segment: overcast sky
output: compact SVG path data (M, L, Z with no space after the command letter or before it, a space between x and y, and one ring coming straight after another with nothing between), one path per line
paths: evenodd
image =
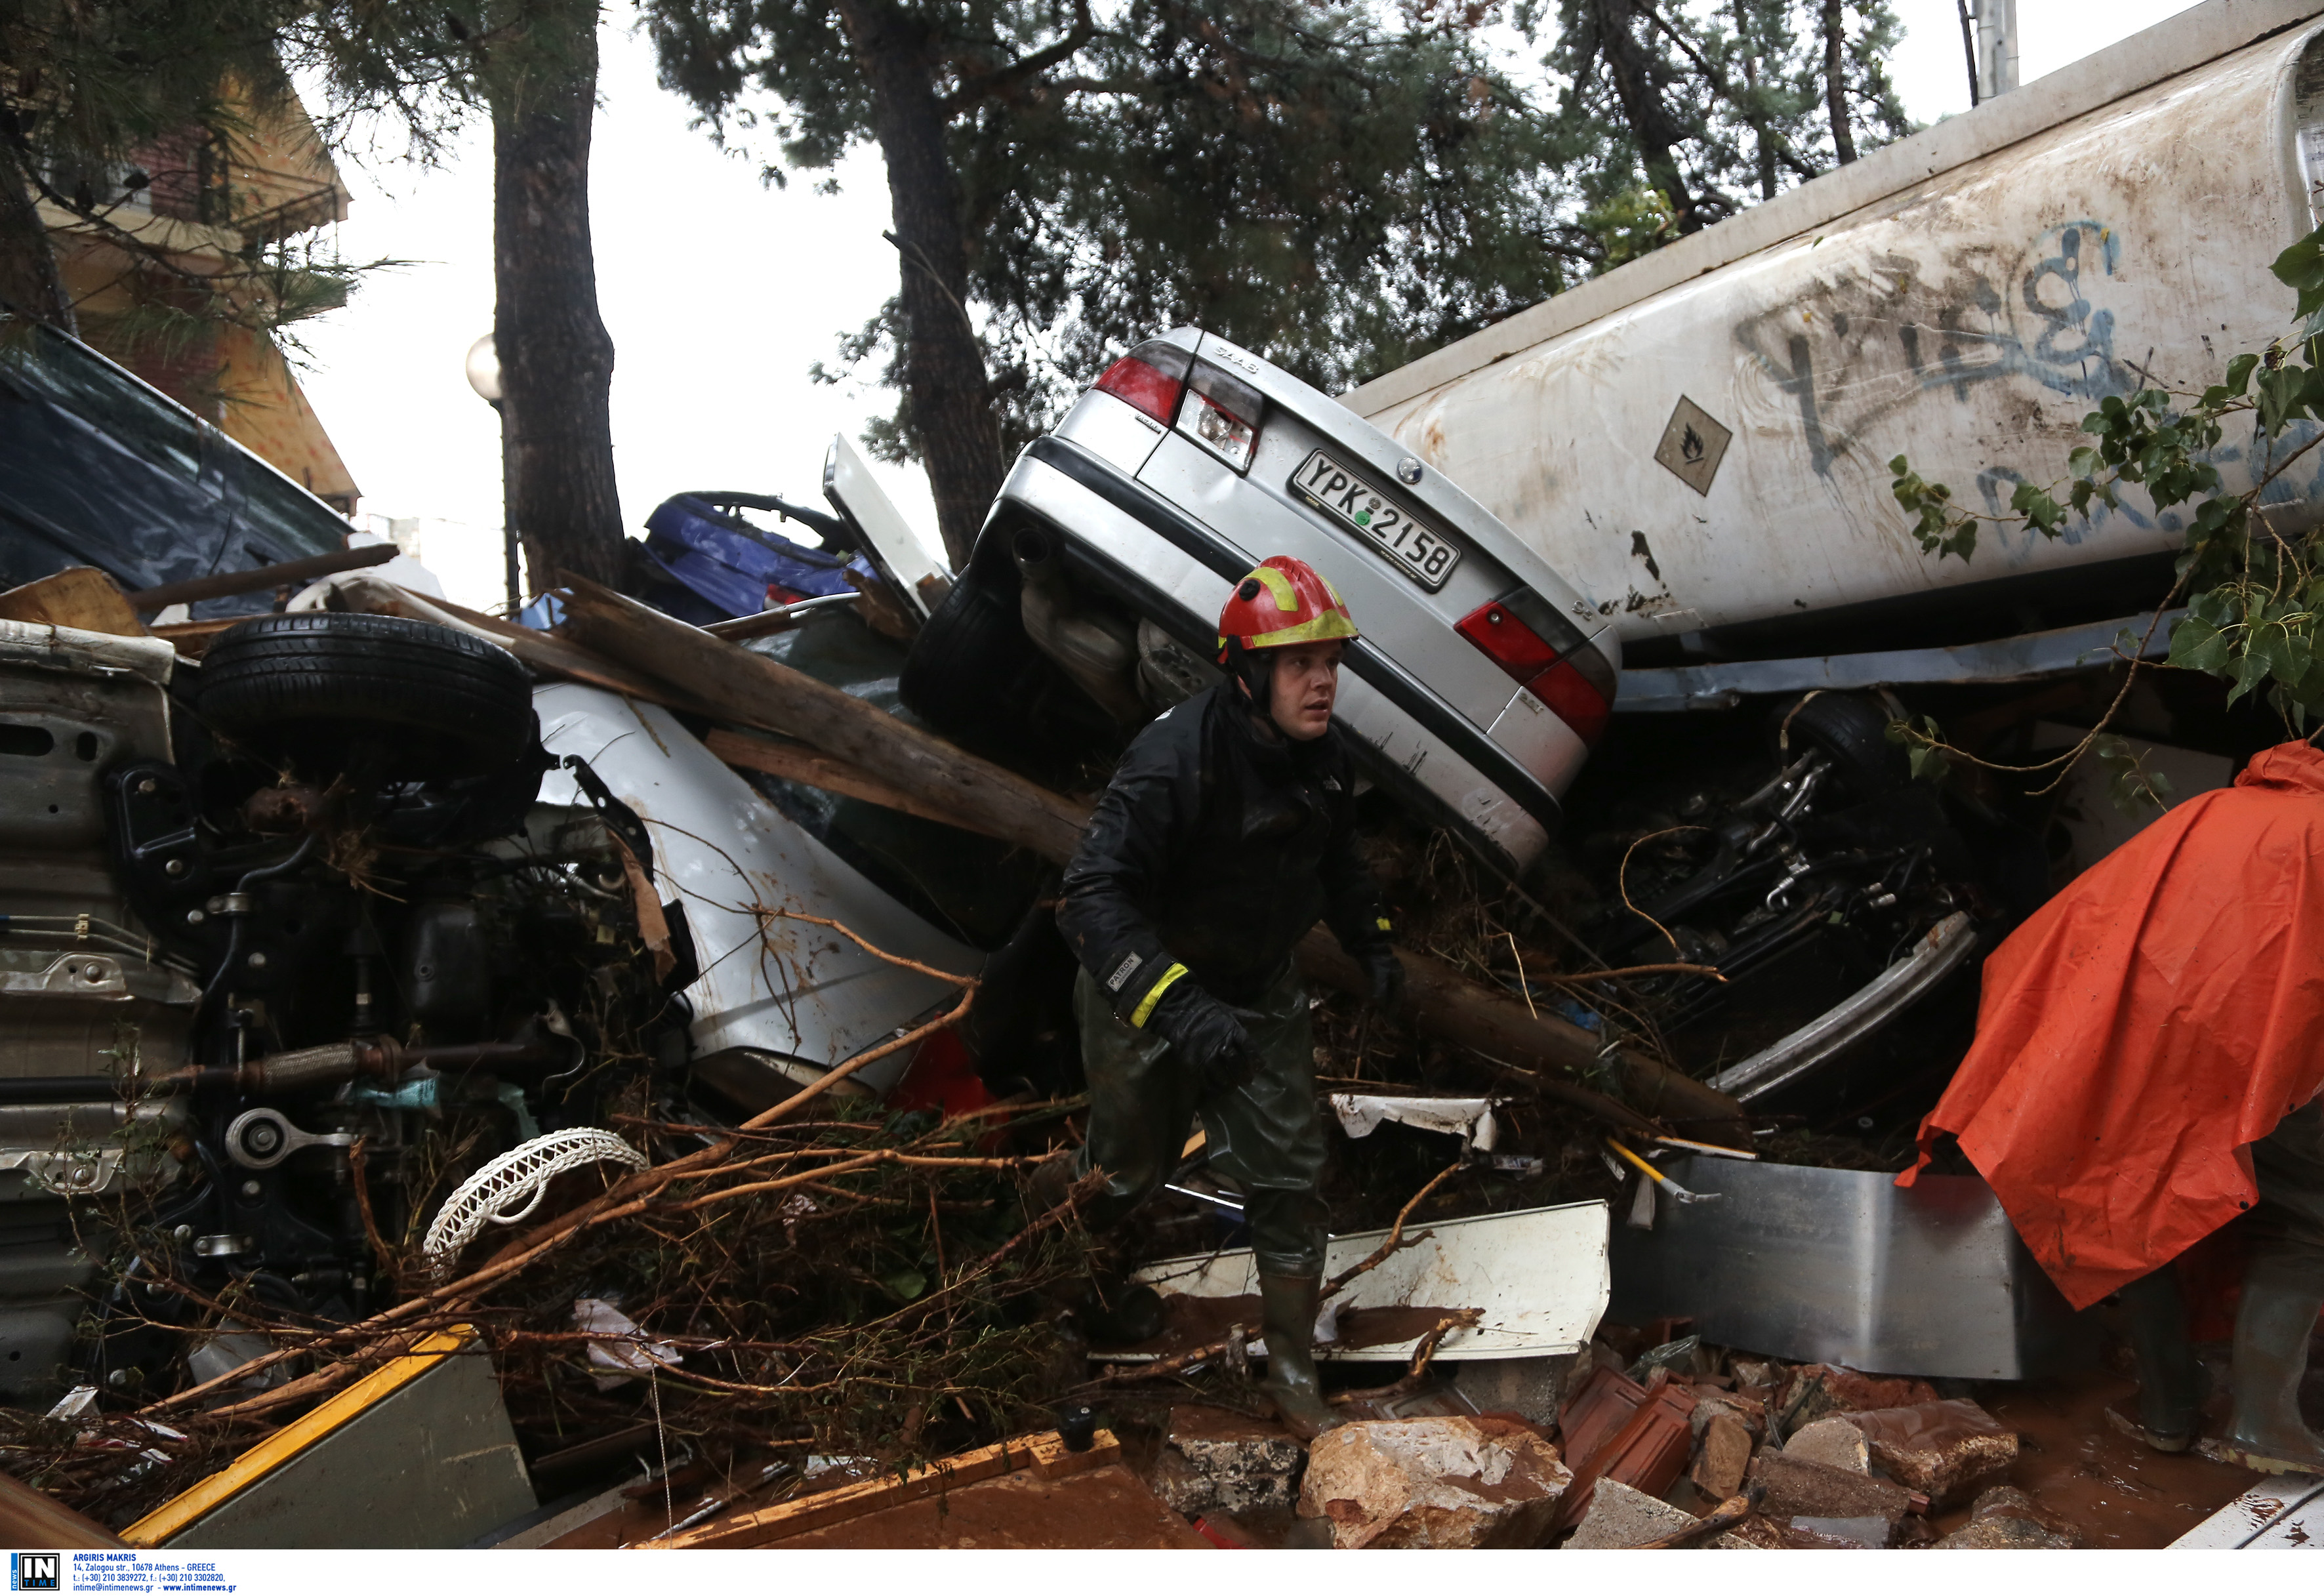
M863 383L821 387L806 375L811 361L834 362L837 336L861 326L897 288L884 175L875 152L861 152L838 171L836 195L813 193L819 173L796 177L786 190L762 187L757 161L719 152L678 98L657 87L650 43L628 32L625 6L609 5L591 177L600 306L617 351L612 416L624 523L633 530L661 499L686 489L733 488L818 503L821 458L835 430L855 436L889 397ZM399 258L414 263L372 275L347 307L302 329L315 364L301 382L374 514L426 518L423 556L456 598L487 605L500 595L498 418L467 387L461 366L469 345L492 326L491 168L488 132L479 126L456 143L446 165L424 171L393 160L341 163L354 201L337 243L348 260ZM2018 0L2023 78L2031 80L2186 7L2189 0ZM1907 111L1923 122L1968 108L1967 74L1954 0L1890 0L1908 30L1891 67ZM934 513L919 472L881 468L901 512L934 544Z

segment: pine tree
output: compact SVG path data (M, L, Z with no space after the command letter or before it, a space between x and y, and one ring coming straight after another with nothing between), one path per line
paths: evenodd
M666 78L732 137L752 130L740 105L752 89L771 89L783 108L774 129L788 168L829 168L852 143L875 141L886 158L902 277L896 303L846 346L852 360L886 355L904 403L874 442L927 461L947 550L963 561L1015 444L1038 429L1115 353L1163 327L1195 321L1326 387L1362 379L1556 291L1589 270L1591 241L1562 216L1564 152L1553 128L1497 69L1480 39L1485 7L1383 19L1366 8L1280 0L1127 0L1102 15L1084 0L648 0Z

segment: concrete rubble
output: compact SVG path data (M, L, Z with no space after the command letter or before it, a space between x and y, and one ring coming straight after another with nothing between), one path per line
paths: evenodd
M1279 1425L1204 1405L1188 1404L1172 1408L1152 1482L1157 1494L1175 1509L1190 1518L1213 1514L1239 1515L1264 1509L1289 1509L1297 1501L1299 1480L1306 1463L1305 1449Z
M1794 1433L1783 1448L1783 1456L1793 1461L1815 1463L1858 1474L1868 1474L1872 1459L1864 1433L1850 1422L1848 1416L1836 1416L1819 1420Z
M1565 1544L1567 1550L1603 1550L1629 1548L1691 1527L1699 1522L1696 1516L1618 1481L1600 1481L1581 1525Z
M1872 1459L1892 1478L1942 1505L1963 1498L1979 1484L2007 1470L2018 1456L2019 1438L1970 1400L1951 1400L1852 1413L1838 1422L1856 1430Z
M2077 1538L2019 1490L2006 1485L1991 1487L1978 1495L1972 1507L1969 1523L1936 1541L1934 1550L1988 1549L2007 1550L2071 1549L2079 1544Z
M1748 1470L1754 1444L1752 1435L1742 1420L1729 1411L1714 1412L1703 1428L1689 1477L1705 1498L1722 1501L1741 1488Z

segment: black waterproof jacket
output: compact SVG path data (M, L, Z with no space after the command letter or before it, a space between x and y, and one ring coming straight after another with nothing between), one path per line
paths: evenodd
M1215 998L1235 1006L1254 1003L1283 968L1294 946L1321 917L1356 958L1390 940L1375 885L1356 850L1352 765L1337 725L1312 742L1263 740L1229 684L1200 694L1149 724L1125 752L1065 876L1057 925L1120 1018L1141 1028L1167 987L1189 977Z

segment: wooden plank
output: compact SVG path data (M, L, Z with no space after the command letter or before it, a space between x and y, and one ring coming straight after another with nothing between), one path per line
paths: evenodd
M701 1549L762 1546L788 1537L1027 1468L1044 1479L1061 1478L1120 1461L1120 1445L1111 1432L1100 1429L1091 1448L1082 1453L1068 1453L1057 1433L1016 1437L918 1468L714 1520L691 1531L652 1544L655 1549Z
M105 634L138 637L149 634L111 576L92 567L72 567L0 594L0 620L60 626Z
M1055 1431L1034 1435L1029 1442L1032 1472L1042 1480L1056 1480L1092 1470L1119 1461L1121 1446L1111 1431L1102 1429L1096 1432L1089 1447L1077 1453L1067 1447L1060 1433Z
M709 716L716 712L679 688L601 657L561 637L528 628L445 600L416 595L376 577L362 577L339 585L337 593L351 610L425 621L471 632L506 649L537 675L572 680L690 714Z
M758 734L714 729L703 739L713 753L730 766L754 770L982 835L999 835L964 823L963 817L903 791L844 761L824 755L798 743L776 742Z
M329 575L384 563L396 557L398 550L392 543L343 549L295 560L158 586L127 595L129 602L139 612L153 613L177 603L189 604L287 586L298 588Z
M170 623L151 628L151 634L171 642L181 658L198 659L204 655L211 642L220 634L251 617L243 616L193 622Z

